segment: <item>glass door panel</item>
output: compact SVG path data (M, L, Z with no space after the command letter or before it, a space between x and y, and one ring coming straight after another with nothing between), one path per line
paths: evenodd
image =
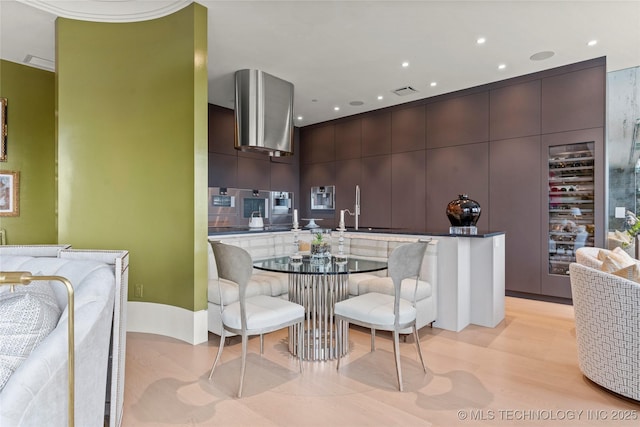
M569 263L575 262L575 251L582 246L594 246L594 233L595 229L594 210L594 203L595 187L594 182L595 142L585 142L573 144L550 146L548 150L548 165L549 169L548 188L548 210L549 214L548 237L548 247L549 273L556 275L569 275Z

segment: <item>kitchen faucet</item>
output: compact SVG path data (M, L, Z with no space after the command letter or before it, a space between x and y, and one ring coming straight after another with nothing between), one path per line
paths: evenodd
M355 190L355 212L353 213L347 209L343 210L349 214L349 215L354 216L355 216L355 230L358 230L359 222L359 217L361 208L360 203L360 189L359 185L356 185Z

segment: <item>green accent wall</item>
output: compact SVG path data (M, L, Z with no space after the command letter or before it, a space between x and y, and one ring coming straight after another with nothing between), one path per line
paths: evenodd
M130 251L129 300L166 304L196 311L206 309L207 285L207 10L194 2L180 11L160 19L131 23L98 23L59 18L56 25L59 192L58 240L76 248L125 249ZM142 297L133 292L142 284Z
M57 244L56 211L55 148L55 76L53 72L38 69L0 59L0 97L7 98L7 117L8 135L7 142L8 156L6 162L0 162L0 170L18 171L20 183L19 190L19 216L11 217L0 217L0 227L6 231L7 244Z

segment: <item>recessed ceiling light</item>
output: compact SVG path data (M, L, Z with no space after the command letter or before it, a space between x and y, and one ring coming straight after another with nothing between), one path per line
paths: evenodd
M409 62L406 61L402 63L402 67L407 68L409 66Z
M586 44L589 46L595 46L598 42L598 41L594 39L595 40L591 40Z
M431 82L430 85L432 87L433 87L437 86L437 82L433 81L435 82Z
M298 115L297 120L301 120L299 121L303 120L303 116L299 116Z
M340 109L340 107L339 106L335 106L334 109L335 111L339 111Z
M555 55L555 52L551 51L542 51L534 54L530 56L530 60L535 61L539 61L547 59Z
M498 69L502 70L506 68L506 64L499 64L498 67Z
M379 100L383 100L384 97L382 95L378 95L380 96L377 96L378 101Z
M486 42L486 38L482 37L479 37L476 41L477 44L484 44Z

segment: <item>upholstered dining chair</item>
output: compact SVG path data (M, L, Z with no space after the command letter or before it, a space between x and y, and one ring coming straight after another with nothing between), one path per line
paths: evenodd
M420 347L416 324L416 309L412 302L401 298L402 280L409 278L415 278L417 284L422 263L428 242L416 242L398 246L393 250L388 259L388 275L393 284L394 295L373 292L361 295L336 303L334 312L338 327L338 347L342 344L341 333L342 329L341 322L351 323L371 329L371 351L375 350L375 330L391 331L393 335L395 360L399 390L403 392L403 386L400 359L399 340L400 331L407 328L412 328L417 350L424 372L426 371ZM337 369L340 369L340 358L338 358ZM342 354L342 349L338 348L338 354Z
M304 306L279 298L261 295L246 297L247 284L252 273L253 265L249 253L242 248L217 242L211 243L217 266L219 277L232 281L238 284L239 297L237 301L225 306L221 304L221 315L223 326L220 338L219 348L209 376L210 381L222 353L225 341L225 331L240 335L242 339L242 357L240 382L237 396L241 398L246 367L248 336L260 335L260 353L263 353L264 342L263 334L275 331L291 325L298 324L302 327L305 316ZM302 373L302 352L299 352L300 373ZM300 336L299 349L302 345L302 333ZM221 296L220 301L224 301Z

